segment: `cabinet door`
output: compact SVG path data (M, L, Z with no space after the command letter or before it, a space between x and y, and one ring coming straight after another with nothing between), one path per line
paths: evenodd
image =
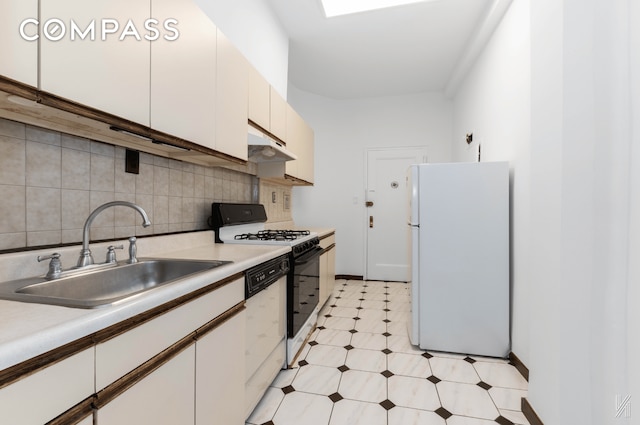
M249 65L248 118L265 130L271 131L270 126L270 97L271 87L264 77L259 73L255 67Z
M284 98L271 86L270 89L270 132L277 137L286 142L286 130L287 132L286 124L287 104Z
M163 37L153 42L151 48L151 103L150 120L152 128L210 148L215 149L216 44L217 32L215 25L211 21L192 0L153 0L152 17L161 22L170 17L179 20L180 38L174 41L167 41Z
M319 265L320 278L319 287L319 306L322 307L325 303L329 297L330 293L329 284L329 268L328 252L320 256Z
M302 118L297 113L288 103L286 106L286 137L284 140L286 143L287 149L298 156L298 160L287 161L285 170L288 175L299 178L299 164L301 161L300 143L301 125Z
M247 131L248 115L248 63L238 49L218 30L217 35L216 112L216 150L240 159L246 160L248 156Z
M152 320L144 323L122 334L96 345L95 371L96 389L101 390L124 375L150 359L205 323L236 305L244 299L244 279L240 278L186 304L167 312Z
M37 39L30 41L21 36L20 30L22 22L28 18L38 19L38 0L7 1L3 2L0 18L0 53L3 59L0 63L0 74L11 79L36 87L37 83L37 73L38 67L37 60L38 43ZM36 24L28 23L23 26L23 32L28 39L37 35L38 30Z
M237 425L244 425L244 419L245 351L245 311L242 311L220 326L197 340L196 345L196 418L196 425L214 424Z
M149 126L150 42L143 37L149 33L144 29L145 22L150 16L150 0L48 0L40 2L41 13L40 20L45 31L58 38L64 30L64 35L59 41L53 41L45 35L40 40L40 77L42 90L99 110L145 125ZM46 23L51 19L57 19L62 25L56 22L47 28ZM72 34L72 20L80 31ZM93 24L94 32L87 31L83 39L79 34L91 29ZM137 31L140 41L132 33ZM117 31L110 33L117 26Z
M331 295L335 289L336 281L335 263L336 257L336 249L334 248L327 253L328 257L328 266L327 268L328 272L327 276L328 286L328 294Z
M186 349L100 409L96 413L98 425L135 425L144 424L165 425L188 424L194 423L195 378L195 346L192 345Z
M45 423L61 414L92 395L94 391L94 356L93 347L83 351L20 380L15 383L0 389L0 422L13 425ZM64 383L64 391L59 390Z
M300 125L300 144L301 160L298 166L298 177L310 183L314 183L314 133L310 126L305 122L302 119Z

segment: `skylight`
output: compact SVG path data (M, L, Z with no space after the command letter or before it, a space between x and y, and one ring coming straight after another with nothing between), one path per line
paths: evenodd
M421 2L426 0L321 0L325 14L327 18L332 17L368 11L409 4Z

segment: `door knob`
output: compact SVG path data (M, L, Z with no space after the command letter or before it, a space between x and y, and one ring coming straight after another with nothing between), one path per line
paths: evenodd
M371 201L366 201L365 204L366 207L371 207L375 204Z
M369 216L369 227L372 228L373 228L373 216Z

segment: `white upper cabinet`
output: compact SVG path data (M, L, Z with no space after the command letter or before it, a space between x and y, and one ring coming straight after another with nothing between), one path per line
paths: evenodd
M293 177L303 180L308 183L314 183L314 134L311 128L291 106L287 105L286 114L286 140L287 149L298 155L298 159L294 161L288 161L286 164L286 174Z
M286 124L287 102L271 85L270 90L270 132L281 140L286 141Z
M271 87L265 78L259 73L255 67L249 65L249 93L248 114L248 118L256 124L263 128L264 130L271 131L270 124L270 95Z
M217 38L217 61L216 84L216 150L240 159L246 160L248 156L247 134L248 108L249 63L237 48L218 29Z
M216 44L217 34L216 27L192 0L152 0L152 17L161 22L173 17L179 21L180 36L177 40L169 41L161 38L151 44L151 127L158 130L210 148L215 149Z
M164 28L163 23L153 26L157 34L146 30L145 25L150 17L150 0L47 0L40 2L42 32L40 58L40 77L42 90L143 125L149 125L150 63L151 42L144 36L174 37L176 24L171 31Z
M0 17L0 54L3 59L0 62L0 75L36 87L37 83L37 56L38 42L36 38L38 33L37 26L34 22L38 17L38 0L28 0L14 1L4 0ZM32 21L24 21L29 18Z

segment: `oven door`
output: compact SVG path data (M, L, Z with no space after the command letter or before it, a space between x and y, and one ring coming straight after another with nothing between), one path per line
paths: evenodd
M318 246L312 250L292 259L292 265L289 274L287 289L287 334L289 338L294 338L312 314L317 306L319 301L319 270L320 256L323 250Z

